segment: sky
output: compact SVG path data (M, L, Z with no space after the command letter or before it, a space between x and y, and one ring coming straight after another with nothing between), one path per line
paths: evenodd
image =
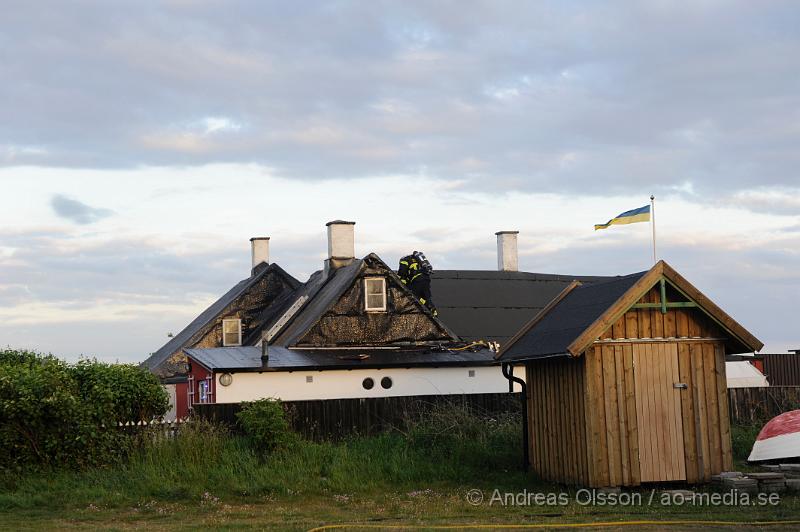
M250 271L249 237L271 236L271 259L302 280L321 267L326 251L325 222L336 219L356 220L356 255L376 252L390 264L411 250L422 249L438 269L496 269L495 231L519 230L520 270L548 273L612 275L642 271L652 266L650 224L619 226L595 232L592 225L656 199L657 252L664 259L765 343L764 353L800 347L800 43L800 11L792 1L487 2L230 2L178 0L162 2L10 2L0 19L0 329L0 346L35 349L75 360L82 356L120 362L140 362Z

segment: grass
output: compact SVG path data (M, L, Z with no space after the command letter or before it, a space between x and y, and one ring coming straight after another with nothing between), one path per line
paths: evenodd
M786 519L800 516L799 498L784 496L779 506L703 508L660 504L629 507L578 505L575 491L541 482L520 470L520 430L515 418L481 419L461 409L436 410L425 422L414 423L408 431L358 438L336 443L299 442L293 449L262 456L242 438L228 434L219 427L203 423L190 424L175 438L153 437L123 465L113 468L4 477L0 491L0 528L103 528L107 529L148 528L256 528L282 530L304 530L327 523L357 522L382 526L392 524L432 526L444 524L541 522L546 523L634 519L719 519L739 521ZM567 505L506 506L488 503L495 488L503 492L566 493ZM483 490L485 502L475 507L464 498L469 489ZM735 429L734 440L741 437L738 459L750 431ZM643 490L646 501L650 490Z

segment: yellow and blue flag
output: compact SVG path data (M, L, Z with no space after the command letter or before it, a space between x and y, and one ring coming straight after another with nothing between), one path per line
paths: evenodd
M601 229L605 229L612 225L619 224L627 224L650 221L650 214L651 206L648 205L643 207L624 212L613 218L604 224L596 224L594 227L595 230Z

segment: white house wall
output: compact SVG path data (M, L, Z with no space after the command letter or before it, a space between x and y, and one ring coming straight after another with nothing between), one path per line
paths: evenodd
M508 393L509 381L504 377L499 366L488 367L430 368L404 368L312 371L233 373L230 386L222 386L219 381L221 373L216 374L216 403L235 403L263 398L275 398L284 401L431 395L454 395L484 393ZM384 389L381 385L381 379L389 376L392 380L392 388ZM374 379L374 387L368 390L361 385L367 377ZM515 375L524 379L524 368L516 368ZM515 384L514 391L520 391L520 386ZM474 376L470 377L470 372L474 372Z
M169 404L170 406L168 412L164 415L164 420L170 422L175 421L177 416L177 411L176 407L177 403L176 388L177 388L175 384L168 384L163 386L169 397Z

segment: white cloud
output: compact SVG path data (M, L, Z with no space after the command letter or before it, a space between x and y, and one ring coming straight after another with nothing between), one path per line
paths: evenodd
M204 128L206 136L207 135L220 132L237 131L241 130L242 124L238 123L227 117L206 117L200 121Z

